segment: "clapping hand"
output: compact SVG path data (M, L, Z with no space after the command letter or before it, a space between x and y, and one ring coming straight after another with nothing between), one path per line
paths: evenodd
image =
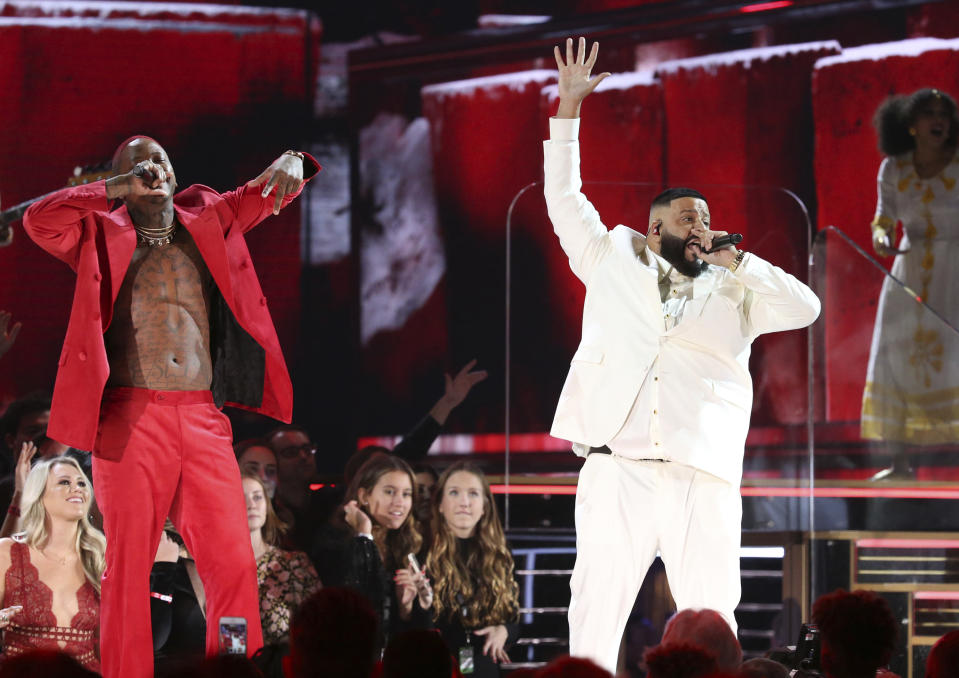
M22 491L25 485L26 479L32 467L32 461L38 450L37 446L31 441L27 441L22 444L19 456L16 463L14 480L15 484L15 492L18 496Z

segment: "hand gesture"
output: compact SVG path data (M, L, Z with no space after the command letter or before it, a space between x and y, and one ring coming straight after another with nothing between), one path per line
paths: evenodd
M155 558L155 562L175 562L178 560L180 547L174 540L170 538L166 531L162 531L160 541Z
M12 315L6 311L0 311L0 357L2 357L14 344L21 328L21 322L14 323L10 328L10 322Z
M15 468L15 493L21 493L25 485L26 479L32 467L31 464L33 457L37 454L38 449L32 441L27 441L22 444Z
M477 635L484 636L485 640L483 648L483 654L489 656L495 663L510 662L510 659L504 648L508 637L508 633L505 625L496 625L482 628L473 632Z
M484 370L471 372L477 361L474 359L469 362L457 373L455 377L445 374L445 393L436 403L430 411L430 415L441 425L445 423L451 411L464 401L474 385L486 379L489 374Z
M272 190L276 188L273 211L274 216L279 213L284 197L296 193L299 189L303 182L303 160L299 157L288 153L284 153L256 178L249 182L251 188L265 184L261 192L261 197L266 198Z
M470 360L453 378L449 374L445 374L445 390L444 397L451 406L455 407L462 403L468 395L473 386L486 379L488 375L487 371L483 370L472 372L472 368L476 366L477 359Z
M370 534L372 530L372 523L370 518L364 511L360 509L357 501L353 500L344 505L345 520L348 525L353 529L356 534Z
M24 608L20 605L16 605L1 609L0 610L0 629L4 629L10 624L12 619Z
M564 63L559 47L554 47L554 55L559 73L559 86L560 107L556 117L567 118L579 117L579 107L583 100L592 93L601 81L610 75L607 71L590 80L590 74L598 56L598 42L594 42L588 58L586 54L586 39L581 37L578 42L578 53L574 59L572 38L568 38L566 42L566 58Z
M690 234L698 238L699 242L693 245L698 248L697 256L703 261L711 265L726 267L732 264L738 254L738 250L734 247L725 247L709 254L705 253L712 248L712 239L729 234L725 231L716 231L702 228L698 226L691 229Z

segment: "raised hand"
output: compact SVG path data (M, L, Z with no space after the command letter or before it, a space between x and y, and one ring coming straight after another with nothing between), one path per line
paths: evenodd
M39 450L32 441L25 441L22 445L16 464L14 477L15 489L16 494L22 492L25 485L26 479L32 467L32 461Z
M591 79L590 75L598 56L598 42L594 42L587 58L586 51L586 42L585 38L580 37L578 41L578 51L575 58L573 52L573 38L568 38L566 42L566 50L565 63L558 46L554 48L554 56L557 64L559 75L559 86L560 105L556 117L565 118L578 118L581 102L611 73L604 72Z
M14 323L11 328L10 323L12 316L8 311L0 311L0 357L2 357L14 344L21 328L21 322Z
M453 377L445 373L445 390L443 395L430 411L430 415L440 424L445 424L450 412L465 400L473 386L486 379L489 374L484 370L471 371L475 366L477 361L473 358Z
M256 178L249 182L250 186L255 187L265 184L261 192L261 196L266 198L272 190L276 188L273 211L274 215L279 214L283 199L286 195L296 193L302 184L304 175L302 158L291 153L284 153Z
M365 512L359 508L357 500L353 500L344 505L344 517L347 524L353 529L356 534L370 534L372 530L372 523L369 516Z

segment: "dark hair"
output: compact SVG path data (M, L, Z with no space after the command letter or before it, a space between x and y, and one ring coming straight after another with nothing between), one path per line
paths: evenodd
M937 100L943 103L950 115L950 128L946 144L955 147L959 133L959 116L955 100L948 94L938 89L924 88L907 95L895 95L888 98L879 106L872 121L877 131L879 151L887 156L896 156L915 149L915 139L909 132L921 108L931 102Z
M343 478L345 486L350 485L359 469L375 454L380 453L390 455L391 451L387 448L376 445L367 445L352 453L345 464Z
M2 435L16 435L23 418L29 415L51 410L51 397L48 392L36 391L12 402L7 408L2 418Z
M0 678L42 678L54 676L61 678L95 678L98 674L84 667L74 658L61 651L36 649L20 655L7 655L0 666Z
M761 657L757 657L748 660L742 663L737 674L742 678L788 678L789 674L789 670L782 664L771 659Z
M663 643L671 645L686 643L702 648L715 658L719 669L727 671L734 671L742 664L743 655L741 647L729 624L718 611L710 609L683 609L676 614L668 621L663 634Z
M669 206L673 200L688 197L699 199L706 201L705 196L699 192L693 189L684 187L676 187L666 189L654 198L650 206L651 210L657 207Z
M385 650L383 658L383 678L449 678L452 674L453 665L449 648L441 635L436 630L414 629L395 634L390 640Z
M926 660L926 667L925 678L949 678L956 675L956 671L959 666L959 630L948 632L936 642Z
M697 678L714 674L718 671L716 659L707 651L697 646L682 643L678 644L663 645L653 648L645 653L644 659L648 667L647 678Z
M612 678L610 673L589 659L579 657L563 656L552 661L537 674L537 678ZM511 676L516 674L511 672Z
M277 434L285 432L298 432L303 434L309 439L311 439L308 431L304 427L294 424L282 424L269 431L262 439L267 442L267 446L272 447L272 440Z
M878 668L887 664L895 650L898 636L898 624L885 600L872 592L861 590L850 592L840 589L822 596L814 603L811 620L819 626L823 648L823 667L827 672L854 678L873 676Z
M234 443L233 447L236 459L239 461L247 450L253 447L262 447L271 451L276 458L276 453L264 438L249 438L244 440Z
M349 588L325 587L308 597L294 613L290 633L290 653L293 678L304 678L322 675L344 678L368 678L373 668L376 657L378 619L370 603L361 593Z

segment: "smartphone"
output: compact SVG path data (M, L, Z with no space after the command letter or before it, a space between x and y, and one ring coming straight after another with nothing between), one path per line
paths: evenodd
M408 553L408 560L411 568L414 574L418 575L422 573L422 571L418 561L414 553Z
M219 620L219 650L220 654L236 654L245 655L247 652L247 622L245 618L239 617L221 617Z

